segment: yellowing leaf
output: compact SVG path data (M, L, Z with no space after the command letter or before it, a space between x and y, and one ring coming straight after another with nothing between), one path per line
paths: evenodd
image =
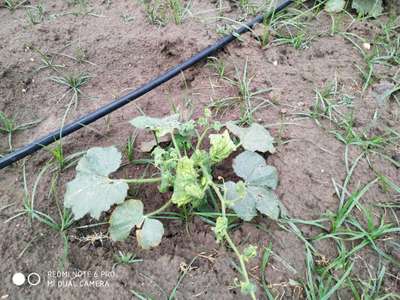
M172 202L180 206L202 199L204 196L204 189L200 185L197 178L198 174L194 167L194 162L187 157L183 157L183 158L179 160L176 171L176 176L174 186L174 192L172 196Z
M236 146L235 145L231 139L227 130L226 130L221 134L212 134L209 136L210 140L211 147L210 148L210 156L212 163L218 163L229 157L232 152L236 150Z

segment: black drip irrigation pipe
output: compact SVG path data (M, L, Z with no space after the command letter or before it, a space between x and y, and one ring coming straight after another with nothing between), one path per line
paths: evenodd
M249 31L258 23L263 22L265 15L259 15L232 33L222 38L212 45L206 48L189 59L171 69L135 90L120 98L111 102L95 111L88 114L43 137L38 139L31 143L7 155L0 159L0 169L4 168L19 160L64 137L84 127L114 111L131 102L171 79L185 70L221 49L234 40L240 35ZM277 6L274 11L275 13L281 11L293 2L293 0L285 0Z

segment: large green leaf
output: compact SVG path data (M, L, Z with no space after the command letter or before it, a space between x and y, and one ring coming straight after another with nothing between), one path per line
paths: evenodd
M376 17L382 14L383 9L382 0L353 0L352 4L352 8L357 10L357 12L361 15L367 15L372 17Z
M345 0L328 0L325 5L325 10L328 12L332 13L336 13L341 11L344 9L346 2L345 4Z
M179 121L179 114L174 114L174 115L163 117L165 118L155 118L147 116L140 116L133 119L129 122L135 127L141 129L149 129L154 131L159 138L171 132L175 129L180 128L181 124Z
M109 232L112 240L116 241L120 241L126 239L129 235L130 231L136 226L138 226L142 223L144 219L143 214L143 203L139 200L127 200L116 208L111 215Z
M265 152L269 151L270 153L274 153L275 149L273 145L273 139L268 130L259 124L254 123L249 127L246 128L237 126L232 122L227 122L226 126L228 129L230 131L240 139L242 145L245 150L254 151Z
M236 174L245 180L248 185L265 186L270 188L275 189L278 183L278 176L276 168L272 166L266 164L265 159L260 155L254 152L248 151L244 151L235 158L233 162L233 168Z
M275 220L281 215L287 215L286 209L280 201L275 193L271 190L276 188L278 181L278 176L275 168L266 164L265 159L260 155L254 152L248 151L244 151L235 158L233 164L233 168L236 174L245 180L245 182L240 181L236 183L229 181L225 183L225 195L229 205L236 213L240 218L246 221L250 221L257 215L257 211Z
M96 147L88 150L86 154L81 158L76 169L77 173L76 177L67 184L66 191L64 197L64 206L71 209L75 219L79 219L89 213L94 218L99 219L102 212L108 210L112 205L122 203L127 196L128 185L124 181L118 180L111 180L107 176L119 168L121 161L121 155L115 147L108 147L104 148Z
M257 210L261 213L268 216L272 219L277 220L280 215L286 215L286 210L274 192L267 188L259 186L246 186L244 196L241 196L239 190L242 188L237 185L239 184L229 181L225 183L226 194L226 198L229 202L229 207L233 209L240 218L246 221L251 221L257 214Z
M256 209L262 214L266 215L272 219L277 220L280 215L282 205L275 193L272 191L263 187L249 186L247 190L248 197L255 197Z
M136 233L137 239L140 246L144 249L149 249L151 248L159 245L161 241L164 231L163 224L159 221L155 219L153 219L145 218L142 228L137 230Z
M225 183L226 198L229 202L229 205L235 212L240 218L246 221L250 221L257 215L255 197L248 197L246 190L244 195L241 195L240 191L238 191L242 188L237 185L239 184L229 181Z

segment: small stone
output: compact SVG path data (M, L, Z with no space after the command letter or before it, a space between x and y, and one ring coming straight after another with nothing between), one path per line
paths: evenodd
M30 58L30 61L33 62L34 62L34 58Z
M287 109L283 108L280 110L281 115L282 114L286 114L287 113Z
M26 89L22 89L22 93L26 93Z
M273 63L274 66L277 66L278 65L278 61L276 60L274 60Z
M371 44L366 42L363 43L363 48L367 50L370 50L371 48Z
M296 104L300 107L304 106L306 104L303 102L299 102Z

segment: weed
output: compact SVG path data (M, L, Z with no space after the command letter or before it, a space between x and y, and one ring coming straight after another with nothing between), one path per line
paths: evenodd
M150 1L144 0L143 3L145 12L151 24L162 26L165 26L167 22L166 10L165 5L160 2L160 0Z
M172 16L175 23L175 24L179 25L182 24L183 20L185 19L189 12L191 4L191 1L189 1L185 7L182 1L183 0L169 0L169 6L171 10Z
M69 74L62 76L56 76L50 77L50 80L60 85L66 86L68 90L66 94L63 95L65 95L70 92L72 93L71 103L74 104L75 109L76 109L78 105L78 101L80 96L84 95L81 90L82 87L87 84L92 77L92 76L89 75L85 73L81 73L79 74Z
M226 67L224 61L221 59L216 58L218 57L209 57L208 60L207 64L213 69L214 69L217 74L221 79L225 77L225 72Z
M35 25L40 23L44 20L45 14L45 8L43 4L38 4L35 6L28 7L28 8L26 11L26 16L30 24Z
M17 9L21 7L26 3L29 1L25 0L4 0L3 6L8 9L12 12L13 12Z
M124 23L128 23L133 21L134 20L134 16L127 14L122 14L121 17Z
M225 79L228 83L237 88L238 92L238 96L224 98L214 102L208 107L219 109L237 105L237 102L239 102L240 108L240 118L239 123L244 124L251 125L254 121L254 113L258 110L270 104L270 101L260 96L260 95L271 91L269 88L265 89L260 89L253 92L252 85L252 81L254 77L249 77L248 70L248 63L246 59L242 72L241 70L235 66L236 73L236 77L232 79L225 77Z
M37 68L36 71L37 72L42 71L40 70L50 69L57 72L59 68L63 68L66 66L64 65L56 64L54 61L55 57L43 52L39 49L37 48L32 49L37 53L39 54L42 65Z
M125 149L126 155L129 162L132 163L134 159L134 148L136 137L136 135L132 135L128 137Z
M118 254L115 254L114 257L115 264L114 264L112 269L115 269L116 266L121 265L128 265L138 263L144 261L141 259L137 259L135 254L128 252L118 251Z
M9 151L13 150L12 142L12 138L14 134L18 131L26 130L35 126L41 122L41 120L37 120L21 124L17 124L15 118L8 118L5 114L4 112L0 111L0 133L8 134L7 135L8 137L8 141Z

